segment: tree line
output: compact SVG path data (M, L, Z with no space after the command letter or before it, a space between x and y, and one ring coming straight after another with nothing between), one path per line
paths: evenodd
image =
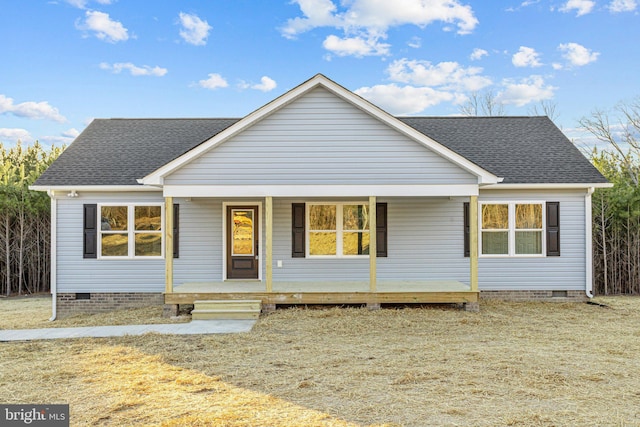
M640 96L632 101L619 103L611 112L595 110L590 117L583 118L580 124L605 146L602 150L593 149L590 154L591 161L615 187L608 189L597 189L592 196L593 230L594 291L599 295L620 294L640 294Z
M25 147L19 141L15 146L7 148L0 142L0 294L7 296L13 294L21 295L49 291L51 266L50 259L51 226L50 221L50 202L47 193L32 191L28 188L53 161L63 151L64 147L53 147L46 151L43 146L37 142Z

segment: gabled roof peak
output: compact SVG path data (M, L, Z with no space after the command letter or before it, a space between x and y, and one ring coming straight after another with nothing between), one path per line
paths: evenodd
M165 177L208 151L242 132L261 120L295 101L316 88L320 86L339 98L375 118L395 130L419 143L472 174L478 176L478 182L483 184L500 182L500 178L434 140L425 134L420 132L363 98L331 80L322 74L316 74L315 76L261 107L229 127L183 155L166 164L137 182L147 185L162 185Z

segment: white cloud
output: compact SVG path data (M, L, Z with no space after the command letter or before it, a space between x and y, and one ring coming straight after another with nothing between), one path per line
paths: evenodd
M253 85L250 87L253 89L259 90L264 92L268 92L276 88L277 84L274 80L267 76L263 76L261 79L261 83Z
M600 53L591 51L591 50L577 43L568 43L564 44L560 44L557 49L563 52L563 56L568 62L568 66L583 66L596 61Z
M215 90L213 89L228 87L228 83L220 74L214 73L209 73L207 79L200 80L198 84L202 87L208 89Z
M370 56L384 56L389 54L389 44L379 43L377 38L371 37L365 39L361 37L354 37L340 38L334 35L329 35L323 43L323 47L327 50L339 56L353 56L357 57Z
M354 92L392 114L397 115L416 114L430 107L445 101L450 101L455 99L454 95L448 92L439 91L428 87L400 86L393 84L387 85L378 85L371 87L361 87Z
M504 90L497 94L496 100L503 104L513 104L520 107L532 102L537 102L553 98L556 88L545 84L544 80L541 76L534 75L520 80L519 82L509 79L503 81Z
M455 62L442 62L435 65L428 61L411 60L404 58L392 62L387 68L387 74L394 83L369 87L362 87L355 92L393 114L415 114L443 102L462 103L465 98L464 91L477 91L491 84L491 80L481 74L483 70L479 67L470 67L466 68Z
M637 9L637 4L636 0L613 0L608 6L608 8L612 13L631 12Z
M129 39L128 30L118 21L113 21L107 13L96 11L87 11L85 15L86 18L84 22L80 21L76 23L76 27L81 30L89 31L93 31L98 39L113 43L121 41L125 41Z
M0 142L11 143L11 144L19 140L23 142L31 142L33 139L29 132L27 130L18 128L0 128Z
M66 2L67 3L71 5L80 9L85 9L87 4L90 0L65 0ZM98 4L108 5L112 3L112 0L96 0Z
M459 0L397 0L393 1L365 0L353 0L340 3L341 10L332 0L292 0L299 6L303 16L289 19L281 30L283 37L293 38L302 33L321 27L332 27L344 31L343 37L333 36L327 37L324 42L325 48L333 48L336 53L340 52L344 55L352 54L359 56L375 54L380 55L383 51L388 53L389 45L379 44L377 40L386 39L388 28L405 25L414 25L422 28L433 23L440 22L446 25L445 30L449 30L453 24L459 34L468 34L474 30L478 22L470 6L460 4Z
M73 128L71 128L66 131L62 132L62 136L64 137L71 138L76 138L80 133L77 129Z
M523 8L536 4L540 2L540 0L527 0L523 2L518 6L516 7L509 7L505 10L508 12L514 12Z
M115 73L120 73L124 70L128 70L132 76L156 76L160 77L166 75L168 71L166 68L162 68L158 66L152 67L145 65L141 67L135 65L131 63L115 63L111 65L107 63L100 63L100 68L105 70L109 70Z
M80 133L77 129L73 128L64 131L59 135L47 135L39 137L39 142L44 143L50 145L54 145L58 146L71 144Z
M180 12L179 14L179 18L182 28L179 33L182 38L188 43L198 46L206 44L206 40L212 27L208 23L207 21L203 20L196 15Z
M409 60L405 58L393 62L388 66L387 71L391 80L398 82L407 83L419 86L441 87L439 89L463 91L477 91L491 84L491 80L487 77L481 75L483 69L479 67L473 67L465 68L456 62L443 62L433 65L429 61Z
M62 123L66 121L66 118L59 113L58 109L53 107L47 101L35 102L31 101L14 104L13 98L9 98L4 95L0 95L0 114L12 114L15 116L33 119L44 119L51 120Z
M475 48L471 54L470 57L471 60L480 60L482 57L487 56L488 56L488 52L486 50L478 48Z
M517 67L538 67L543 64L539 61L539 54L532 48L524 46L520 46L519 51L513 55L512 60L513 65Z
M341 18L333 14L338 9L331 0L294 0L300 8L305 18L298 17L288 20L286 26L282 28L282 34L288 38L294 38L299 34L317 27L323 27L327 26L336 27L341 27Z
M568 0L559 10L563 12L572 12L574 9L576 12L576 16L581 16L590 13L593 9L595 5L595 1L591 0Z
M67 3L73 6L81 9L85 9L87 4L88 0L66 0L66 4Z
M411 38L411 39L407 44L409 47L414 48L416 49L421 47L422 45L422 41L420 37L415 36Z

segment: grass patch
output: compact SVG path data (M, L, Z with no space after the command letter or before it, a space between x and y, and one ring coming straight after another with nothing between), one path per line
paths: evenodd
M72 425L100 425L343 426L413 426L436 425L513 426L640 425L640 298L611 298L599 300L609 308L585 304L481 302L480 314L442 307L369 310L356 308L286 309L261 318L252 331L244 334L195 336L165 336L152 334L122 338L0 343L0 400L4 403L70 403Z
M162 317L162 306L150 306L141 308L117 310L110 312L95 314L78 314L50 322L51 312L51 295L36 295L34 296L0 298L0 329L27 329L73 327L115 325L177 323L190 321L190 316L181 316L177 318L168 318Z

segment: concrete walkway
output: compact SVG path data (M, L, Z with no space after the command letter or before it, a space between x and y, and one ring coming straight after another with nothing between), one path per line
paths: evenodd
M109 337L142 335L148 333L184 335L199 334L216 334L249 332L257 320L194 320L188 323L137 325L83 327L12 330L0 330L0 342L13 341L24 341L69 338L98 337Z

